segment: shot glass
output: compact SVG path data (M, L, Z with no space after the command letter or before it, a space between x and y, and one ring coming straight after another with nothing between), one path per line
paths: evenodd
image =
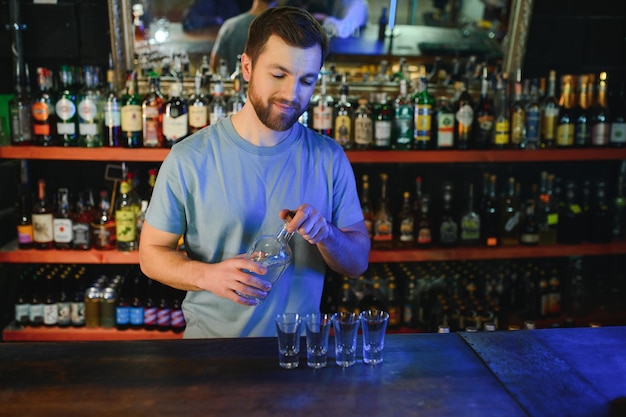
M289 369L293 369L299 367L300 337L300 333L301 318L299 314L295 313L283 313L276 316L275 323L276 321L278 348L279 364L282 368Z
M359 317L357 313L343 312L338 312L332 315L333 321L335 344L336 365L343 367L349 367L355 364L356 356L356 346L359 323Z
M383 353L385 333L388 322L389 316L388 312L380 311L367 310L361 312L360 319L362 327L363 343L363 359L364 363L374 365L381 363L383 360Z
M307 365L314 369L319 369L327 366L327 360L328 340L330 329L332 325L331 315L323 313L310 313L305 316L304 321L306 329L307 359Z

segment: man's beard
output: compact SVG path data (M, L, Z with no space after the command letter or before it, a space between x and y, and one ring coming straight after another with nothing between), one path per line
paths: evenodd
M248 98L253 106L259 120L267 127L275 131L287 131L296 123L305 109L302 109L298 102L291 101L274 98L270 98L267 104L258 96L256 94L254 87L254 83L251 83L248 92ZM289 106L295 110L290 114L286 114L281 112L277 115L272 115L271 108L272 104L278 102L285 106Z

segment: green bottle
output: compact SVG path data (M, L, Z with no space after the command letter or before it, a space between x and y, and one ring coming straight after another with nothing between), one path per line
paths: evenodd
M103 121L103 99L99 87L99 71L97 67L87 66L83 68L84 80L84 85L78 96L78 111L79 121L78 125L79 129L78 145L82 147L99 147L103 146L103 137L102 133Z
M77 100L76 94L74 88L74 68L65 65L60 68L59 74L60 88L57 95L57 100L55 104L55 110L57 118L57 132L58 142L63 146L78 146L78 123Z
M121 100L121 120L122 142L124 147L131 148L137 148L142 147L143 143L142 108L142 99L138 92L136 73L130 71L127 76L126 86L126 90Z

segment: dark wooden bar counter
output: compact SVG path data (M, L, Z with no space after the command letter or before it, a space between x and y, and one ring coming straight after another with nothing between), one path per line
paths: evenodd
M308 369L303 351L298 370L284 370L278 366L276 338L42 343L0 343L0 416L119 416L124 415L155 416L426 416L608 416L610 399L626 395L626 328L547 330L484 333L422 334L387 334L383 364L375 366L364 365L359 351L356 364L347 370L336 366L332 354L327 368L319 370Z

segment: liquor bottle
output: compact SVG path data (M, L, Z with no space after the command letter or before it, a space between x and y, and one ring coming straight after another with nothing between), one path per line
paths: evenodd
M232 84L233 88L227 103L227 116L230 116L238 112L242 109L244 105L246 100L246 96L244 91L245 81L243 77L243 73L241 69L241 62L239 58L235 71L231 75Z
M29 311L29 324L33 327L40 327L43 325L44 317L44 284L42 275L45 271L45 268L40 268L32 275L30 283L30 298L29 302L30 306Z
M381 186L381 191L379 203L375 215L373 235L373 246L377 249L391 249L393 240L393 220L387 195L387 186L388 176L385 172L380 174Z
M529 98L526 104L525 110L526 114L525 128L526 146L527 149L538 149L540 145L541 117L541 110L539 98L538 83L534 78L531 82Z
M157 325L158 297L157 299L158 291L157 293L158 282L151 279L147 279L145 289L144 310L144 317L143 321L145 330L155 330L157 327Z
M11 132L11 146L27 146L32 144L32 122L31 111L32 105L29 84L30 80L27 74L22 74L19 63L16 67L16 77L15 94L9 103L9 108Z
M433 224L430 213L430 198L427 194L420 197L420 204L419 217L416 223L416 241L417 247L422 249L431 247L434 239Z
M354 144L352 122L353 124L353 112L352 107L348 99L348 84L344 73L340 90L340 97L334 106L334 122L333 137L343 148L347 150L352 148Z
M520 228L520 245L535 246L539 244L539 228L536 213L536 203L534 199L528 199L525 205L525 211Z
M358 150L365 150L371 148L373 145L373 121L371 112L368 106L368 100L364 98L358 99L358 106L354 114L354 147Z
M53 102L52 81L52 71L46 68L39 67L37 70L37 77L38 91L33 98L32 109L33 144L40 146L52 146L57 145L56 132L55 111Z
M32 272L29 268L18 275L16 281L16 286L14 308L14 318L16 326L27 326L29 323L29 312L30 308L29 291L29 283L27 279Z
M60 89L57 93L57 99L55 103L56 125L57 136L59 144L63 146L78 146L78 123L77 100L76 93L74 90L74 68L64 65L60 67L59 74Z
M109 66L106 72L107 84L107 89L103 94L104 109L103 113L104 125L104 132L103 133L105 146L112 147L118 147L122 146L121 135L121 103L115 88L115 71L114 71L111 57L109 57Z
M388 102L387 98L387 94L383 92L384 93L378 93L377 97L377 101L374 108L374 121L373 125L374 139L374 147L377 149L389 149L391 145L393 119L393 115L391 107Z
M574 118L574 146L580 148L590 146L591 142L591 112L589 100L589 77L586 75L581 75L579 79L578 100L577 104L573 110Z
M396 329L400 328L403 322L401 301L398 292L397 285L393 279L387 284L387 302L386 300L387 308L387 312L389 313L388 326L391 329Z
M626 80L621 80L619 92L614 94L610 104L611 112L610 134L609 145L612 147L622 147L626 146L626 99L625 88Z
M607 192L607 185L605 180L597 180L595 186L595 198L593 199L590 217L590 232L589 241L593 243L607 243L611 241L612 237L612 219L611 210L609 206Z
M415 217L411 206L410 193L406 190L403 194L403 201L401 210L398 216L399 231L397 237L397 246L400 248L409 248L415 245L414 229L415 223Z
M71 289L70 285L71 283L69 275L68 275L70 271L61 271L57 284L57 311L58 315L57 320L57 325L62 328L70 327L71 323Z
M47 327L53 327L57 325L58 321L58 306L56 300L56 295L57 281L52 273L46 275L43 285L44 286L43 307L43 324Z
M99 194L99 201L95 216L91 225L92 242L94 249L105 250L114 249L116 246L116 228L115 221L112 215L109 194L107 190L101 190Z
M436 141L436 149L450 149L455 147L455 122L454 124L455 115L448 97L444 96L439 96L437 107L434 116L434 120L435 124L434 129Z
M571 148L574 144L575 118L573 110L574 103L573 100L574 78L570 75L562 75L562 81L561 94L559 102L559 113L556 122L556 145L559 147Z
M514 84L514 93L513 100L510 106L510 140L511 146L515 149L525 149L526 145L525 129L526 121L526 113L522 95L522 90L521 69L517 68Z
M546 312L549 317L558 317L561 312L561 306L562 292L560 280L558 273L556 268L550 268L549 273L547 278L548 284L548 296Z
M54 247L57 249L71 249L73 241L73 214L70 209L69 200L69 190L66 188L59 188L57 194L57 209L53 219L53 225Z
M132 184L128 179L123 179L120 183L120 192L116 203L115 214L116 246L119 251L131 251L136 250L138 246L137 233L137 214L139 211L139 202L131 196Z
M476 134L476 149L487 149L491 147L495 117L492 102L489 96L489 85L488 70L485 65L482 70L481 89L480 97L475 111L476 117L476 124L475 128Z
M165 147L171 147L176 143L184 139L189 134L189 125L188 104L182 93L182 83L177 81L170 84L169 99L163 104L162 119L162 124L164 141Z
M466 208L461 218L460 225L459 243L462 245L469 246L477 245L480 243L481 223L480 215L475 211L474 202L474 184L470 182L468 186L468 196Z
M362 187L361 191L360 202L365 224L368 232L369 238L372 239L373 237L374 211L371 203L370 196L369 175L362 175Z
M118 330L123 331L130 328L130 295L132 280L128 276L124 276L118 296L115 308L115 326Z
M212 125L216 124L219 120L227 116L226 102L224 98L223 91L224 87L221 79L218 79L213 82L213 92L212 99L209 106L209 124Z
M497 149L504 149L509 148L511 143L510 138L510 110L507 103L507 75L502 73L502 77L498 79L496 90L496 110L494 120L494 128L493 133L492 146Z
M556 98L556 70L550 70L548 80L548 89L544 100L541 106L541 142L540 144L541 148L553 148L556 144L556 132L557 120L559 112L559 104Z
M409 150L413 148L414 136L414 105L407 92L407 80L402 78L399 82L399 93L392 105L393 108L391 148L397 150Z
M142 110L142 99L138 92L137 79L136 72L132 71L127 73L126 89L124 94L121 99L121 107L120 111L121 117L121 140L124 147L131 148L137 148L142 147L143 143Z
M189 133L191 134L196 132L209 125L209 109L210 101L206 91L205 80L209 80L210 77L203 75L199 69L196 73L194 80L194 94L190 97L188 105L189 117Z
M72 246L74 249L85 250L89 250L91 247L91 239L90 228L93 221L93 198L90 190L80 194L75 202L75 216L73 220L72 226L73 242Z
M185 330L186 324L182 308L182 301L184 297L185 292L177 289L171 288L171 307L170 311L171 321L171 325L170 325L172 332L177 333L175 334L181 333Z
M171 327L171 309L169 304L168 293L168 288L165 284L157 283L157 287L159 288L159 297L157 307L157 330L162 331L169 331Z
M130 328L136 330L142 329L144 324L143 320L144 318L144 309L145 283L149 279L139 271L135 276L129 277L132 281L130 294L130 301L129 316Z
M163 119L163 105L165 100L160 88L158 74L151 72L148 79L149 86L149 90L143 98L141 106L142 108L142 124L143 146L152 148L164 146L163 129L162 123Z
M18 247L20 249L32 249L34 246L32 216L32 203L30 194L26 189L26 184L20 184L19 201L19 215L17 225Z
M481 224L482 228L481 233L481 239L484 245L488 247L500 246L501 208L496 194L497 182L497 177L493 173L489 178L489 182L487 198L481 216Z
M78 146L85 147L99 147L103 146L103 134L102 130L103 120L103 99L99 87L100 81L99 72L99 68L92 66L85 66L83 69L84 85L78 94Z
M625 185L624 183L626 179L626 161L622 161L620 167L617 182L615 195L613 198L612 211L613 215L612 226L612 236L613 240L622 240L625 238L626 226L626 204Z
M70 308L70 318L72 327L76 327L76 328L85 326L85 303L84 296L85 292L84 283L84 277L81 272L76 272L71 279L70 289L71 293Z
M608 76L606 72L601 72L598 78L597 93L595 101L591 109L591 146L596 146L601 147L608 146L610 137L610 115L607 101L608 81Z
M314 95L311 101L312 129L321 134L332 138L332 128L334 101L332 96L327 93L327 89L328 75L326 70L322 69L320 76L321 82L319 93Z
M439 245L446 247L452 247L458 245L458 238L459 228L453 212L453 193L454 189L452 183L446 182L443 186L443 195L442 193L443 204L441 216L438 229L439 233Z
M576 183L572 179L566 182L563 204L559 208L559 220L557 234L557 239L558 243L567 244L577 244L582 242L583 238L582 231L584 230L581 223L582 219L582 210L577 200L576 189Z
M518 198L518 184L516 182L514 177L509 177L507 184L507 190L502 201L500 235L501 244L504 246L519 245L520 233L521 214L519 210Z
M473 145L473 140L474 110L475 106L472 98L467 89L468 80L466 79L458 84L457 82L460 93L455 105L455 141L458 149L470 149Z
M554 174L549 174L545 171L541 172L540 192L538 210L539 236L539 245L552 245L557 243L558 217L558 211L555 197L553 193Z
M425 71L424 69L416 80L418 86L417 93L413 96L414 110L414 149L431 149L434 135L433 129L435 125L434 116L435 118L435 99L432 94L428 91L428 83Z
M34 247L37 249L52 249L54 245L54 229L53 225L54 215L54 207L48 198L46 191L46 181L41 178L38 182L38 190L37 199L33 205L31 219L32 217Z
M115 327L116 321L116 315L117 293L114 287L110 285L103 288L101 295L100 308L100 327L105 328L111 328Z

